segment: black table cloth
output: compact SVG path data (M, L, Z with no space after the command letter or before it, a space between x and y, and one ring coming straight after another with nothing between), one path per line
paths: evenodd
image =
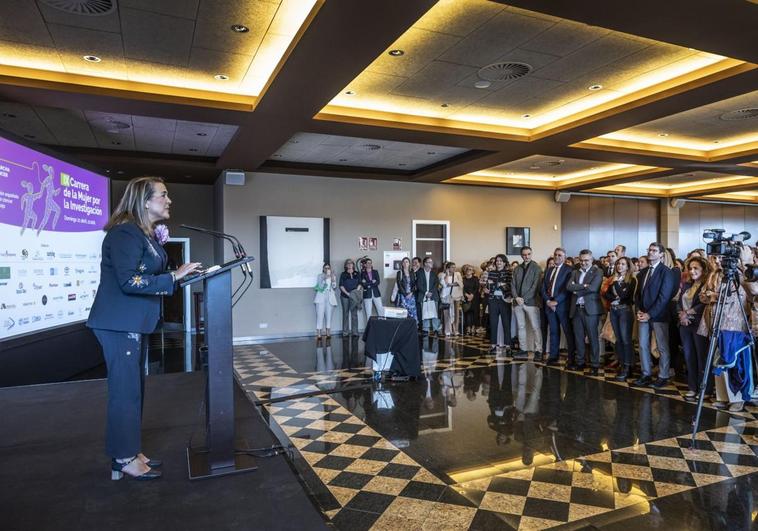
M365 355L373 360L376 360L376 353L393 352L394 358L390 371L406 376L419 378L421 374L420 367L421 367L418 330L416 320L412 318L400 319L388 319L373 317L369 320L362 339L365 343Z

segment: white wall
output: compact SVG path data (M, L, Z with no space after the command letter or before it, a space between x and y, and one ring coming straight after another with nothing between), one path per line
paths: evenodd
M451 225L451 257L459 266L465 263L478 264L496 253L505 251L505 226L531 226L531 243L537 260L544 260L560 242L561 226L561 209L550 192L470 186L392 182L254 173L247 173L245 186L216 186L223 196L217 205L223 205L222 230L240 237L250 255L259 255L259 215L331 217L331 260L334 270L339 273L346 257L355 258L367 253L359 251L357 240L362 235L379 237L379 250L367 252L382 273L383 250L391 250L393 237L402 237L403 249L412 253L412 219L449 220ZM258 289L258 279L234 310L234 334L236 339L312 334L316 328L312 289ZM382 296L387 303L393 283L383 280ZM333 317L332 331L341 330L341 314L337 309ZM233 257L228 246L225 251L227 260ZM297 249L292 249L293 259L297 257ZM313 271L314 284L319 271ZM241 280L235 272L235 284Z

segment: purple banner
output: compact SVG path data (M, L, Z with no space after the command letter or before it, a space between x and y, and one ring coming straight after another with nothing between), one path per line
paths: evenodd
M105 177L0 137L0 223L20 227L22 235L26 230L38 233L43 231L64 232L80 232L100 230L106 223L109 215L108 194L108 179Z

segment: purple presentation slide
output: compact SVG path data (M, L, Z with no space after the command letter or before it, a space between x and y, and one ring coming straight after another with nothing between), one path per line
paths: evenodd
M69 232L83 232L102 228L108 220L108 179L99 175L0 137L0 223L18 226L22 232L26 230Z
M99 285L101 246L109 213L109 181L106 177L0 137L0 340L86 320Z

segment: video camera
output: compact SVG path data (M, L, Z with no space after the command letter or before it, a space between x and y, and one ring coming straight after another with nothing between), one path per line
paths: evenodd
M708 229L703 232L703 238L711 241L707 243L706 248L707 255L721 257L721 266L725 272L733 274L736 272L744 245L743 242L751 238L751 234L746 231L725 236L725 229ZM756 273L756 265L750 264L745 264L745 280L752 282L758 280Z

